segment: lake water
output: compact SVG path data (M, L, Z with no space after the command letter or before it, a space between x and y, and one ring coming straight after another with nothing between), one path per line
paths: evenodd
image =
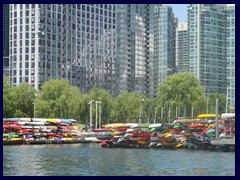
M3 146L3 175L6 176L235 176L235 152L215 152L207 150L201 150L179 149L175 150L161 149L144 149L122 148L101 148L99 143L84 143L86 144L37 145Z

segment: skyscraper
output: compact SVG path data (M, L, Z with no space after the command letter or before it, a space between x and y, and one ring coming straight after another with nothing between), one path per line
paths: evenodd
M152 82L153 78L152 72L153 70L153 56L154 36L153 32L154 24L153 17L154 19L154 9L155 5L151 5L141 4L138 5L134 4L118 4L117 7L117 13L118 17L117 26L117 57L119 76L118 80L119 88L119 93L125 91L132 92L136 92L144 94L148 96L153 96Z
M9 4L3 4L3 65L4 75L8 76L9 74L9 20L10 22L9 17Z
M229 109L230 107L231 111L235 111L235 4L228 4L226 5L227 23L227 98L229 105Z
M124 91L140 93L150 97L156 97L159 84L168 76L172 74L176 71L176 29L177 21L172 11L172 7L159 4L120 4L116 5L108 4L10 4L10 77L12 85L17 85L21 83L29 83L37 89L41 89L42 84L51 79L68 79L71 85L79 87L82 93L89 92L94 86L105 89L113 95L117 95Z
M226 47L227 43L226 34L226 14L224 10L225 5L209 4L191 4L188 7L188 28L189 50L189 70L194 73L201 83L201 85L205 87L205 92L214 93L221 93L226 94L227 70L226 68L227 64L227 51Z
M177 35L176 46L176 58L177 70L180 72L188 71L188 62L189 64L188 55L188 51L189 53L188 46L188 23L186 22L182 22L178 23Z
M71 85L80 87L81 92L88 92L94 86L106 89L109 92L114 95L116 91L115 80L116 40L116 5L106 4L10 4L10 70L11 84L15 85L26 82L31 84L37 89L41 89L42 84L49 79L68 79Z
M146 95L150 97L155 97L157 93L158 85L163 82L164 79L175 71L175 56L176 26L177 22L170 6L163 6L160 4L120 4L117 7L118 22L117 20L117 60L119 75L119 93L126 90L129 92L138 92Z
M156 19L155 25L158 27L153 30L157 32L154 37L154 43L158 43L154 47L154 61L158 63L156 67L157 67L157 70L159 79L159 83L156 84L162 83L167 76L171 75L176 72L176 33L177 23L178 25L177 19L172 11L172 7L170 6L161 6L163 7L159 7L158 13L154 15Z

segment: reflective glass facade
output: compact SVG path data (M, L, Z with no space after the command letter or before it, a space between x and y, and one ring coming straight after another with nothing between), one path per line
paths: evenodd
M230 109L233 110L235 110L235 5L228 5L226 6L227 20L227 88L228 94L227 92L228 97L227 97Z
M117 30L117 58L119 81L119 93L124 92L122 91L135 92L145 94L148 96L153 96L153 63L154 31L154 5L148 5L140 4L142 5L130 4L122 4L117 6Z
M8 76L9 74L9 20L10 22L9 17L9 4L3 4L3 68L4 72L3 70L4 75Z
M201 85L205 87L205 91L211 93L221 93L226 94L227 67L227 52L226 45L227 47L226 34L226 14L224 10L223 10L225 5L205 4L191 4L188 8L188 20L189 36L188 34L189 42L189 70L197 76L201 83Z
M115 96L116 90L115 80L116 42L116 5L104 4L10 4L10 70L11 83L14 85L25 82L30 83L37 89L41 89L41 85L46 81L50 79L68 79L71 85L79 87L82 92L88 92L94 86L106 89L106 90Z
M137 92L150 97L156 97L159 84L163 82L164 79L175 71L175 57L176 27L177 22L172 11L172 7L153 4L122 4L117 6L117 59L118 73L119 77L118 81L119 87L119 93L127 90L129 92Z
M174 16L173 12L172 11L172 7L168 6L161 6L163 7L159 7L156 17L157 22L155 23L158 27L155 30L157 33L155 37L156 43L156 47L153 48L156 50L155 56L154 58L156 62L159 62L158 68L157 70L159 74L159 83L162 83L166 77L173 74L176 70L176 36L177 20Z
M189 53L188 48L188 26L187 22L180 22L182 23L178 23L177 35L177 39L176 43L177 45L176 54L177 68L178 72L181 72L188 71L188 51Z
M12 85L17 85L20 83L29 83L37 89L40 89L44 82L53 79L68 79L71 85L79 87L82 93L87 92L95 86L105 89L113 95L117 95L124 91L140 93L150 97L156 97L158 86L169 75L175 72L176 68L175 56L176 34L176 26L177 22L170 6L163 6L159 4L120 4L116 5L108 4L10 4L10 76Z

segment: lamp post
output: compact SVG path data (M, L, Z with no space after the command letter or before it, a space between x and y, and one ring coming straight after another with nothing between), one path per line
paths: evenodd
M100 101L100 106L99 119L99 128L101 128L101 123L102 125L101 118L101 112L102 114L101 110L102 112L101 107L101 103Z
M228 89L227 89L226 102L226 111L225 111L227 114L228 110Z
M163 123L163 107L161 107L161 119Z
M170 106L169 108L168 115L168 123L170 123L171 110Z
M36 101L35 98L33 103L34 105L34 119L35 117L35 105Z
M35 93L34 94L35 98L33 102L34 108L34 119L35 117L35 109L36 99L38 95L38 91Z
M144 99L141 99L140 113L139 124L140 126L141 122L141 117L143 106Z
M97 113L98 115L97 110L97 105L102 103L100 102L102 101L96 101L96 116L95 127L97 130L97 124L98 126L97 119Z
M155 107L155 116L154 125L156 123L156 119L157 111L157 107Z
M88 104L90 105L90 126L89 129L91 133L92 125L92 104L94 101L95 100L91 100L91 102L90 100Z
M208 88L207 99L207 115L208 113L208 106L209 94L209 90Z

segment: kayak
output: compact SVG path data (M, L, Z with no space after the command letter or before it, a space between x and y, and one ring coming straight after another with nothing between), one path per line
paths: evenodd
M147 127L151 128L157 128L162 127L162 124L160 123L156 124L152 124Z

